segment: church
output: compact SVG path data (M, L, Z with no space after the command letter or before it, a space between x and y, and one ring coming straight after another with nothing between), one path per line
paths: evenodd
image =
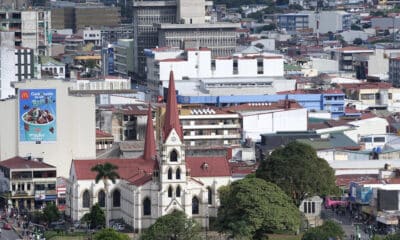
M140 231L152 225L158 218L175 210L185 211L186 215L196 220L204 227L208 227L208 218L216 216L219 204L218 189L222 186L228 185L232 180L232 174L226 157L216 156L199 157L195 156L185 156L185 146L183 140L182 128L180 123L173 72L171 70L170 75L166 109L161 140L157 149L154 133L151 106L149 105L147 120L145 144L143 154L140 158L130 159L76 159L72 161L69 178L69 185L67 189L67 206L66 213L74 220L80 220L84 214L88 212L93 205L97 203L105 209L106 200L108 205L108 219L124 219L125 222L133 227L135 231ZM92 166L108 162L118 167L118 173L120 177L115 184L109 182L109 199L106 199L103 182L95 183L96 172L91 171Z

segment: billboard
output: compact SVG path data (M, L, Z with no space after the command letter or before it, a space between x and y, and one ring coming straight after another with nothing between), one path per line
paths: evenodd
M19 116L20 142L55 142L56 140L56 89L19 89Z

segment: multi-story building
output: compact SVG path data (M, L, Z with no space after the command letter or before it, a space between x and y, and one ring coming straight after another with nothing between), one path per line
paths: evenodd
M389 80L393 85L395 87L400 87L400 58L398 57L393 57L389 59Z
M156 48L144 51L147 57L147 86L154 91L159 91L163 96L163 88L167 88L168 76L168 72L173 68L176 78L176 84L179 94L187 95L216 95L231 92L228 94L239 94L246 89L247 94L270 94L279 91L284 91L293 90L296 86L294 80L283 79L283 56L278 54L262 53L250 54L240 53L222 58L216 57L212 57L212 50L207 48L201 48L182 50L178 48Z
M43 55L51 55L51 42L50 31L52 27L51 24L51 15L50 11L44 10L25 10L21 11L13 10L4 10L0 12L0 21L3 31L7 31L14 32L15 38L15 46L19 46L33 49L35 53Z
M236 50L236 29L241 27L239 24L231 23L215 23L211 24L207 23L202 23L198 24L157 24L158 34L158 46L173 47L179 47L185 49L204 47L211 49L212 57L220 57L231 56Z
M39 56L41 69L41 73L39 78L50 78L65 79L65 64L54 59L55 58L44 56Z
M57 197L56 182L57 172L57 168L42 161L44 159L37 158L33 158L30 156L23 158L17 156L0 162L0 171L3 172L4 176L9 182L8 191L4 191L1 196L6 204L11 201L12 206L19 208L23 208L31 210L38 209L47 203L51 202L56 203Z
M105 46L109 43L113 44L117 42L118 42L119 39L133 39L133 25L131 24L120 24L119 26L115 27L104 27L100 28L101 34L102 47L103 46Z
M33 158L42 158L45 163L50 164L56 167L58 176L67 176L72 159L77 157L88 158L92 158L96 156L95 133L95 98L92 96L74 96L70 94L69 89L72 85L70 82L54 79L50 79L42 80L36 79L13 83L18 97L0 101L0 109L6 113L1 119L0 136L7 136L7 139L2 138L0 141L0 161L4 160L17 156L30 156ZM29 118L31 115L34 115L38 117Z
M15 95L15 89L11 86L11 82L15 82L20 81L24 79L29 79L34 78L35 71L34 70L34 57L33 50L28 48L18 47L14 47L14 34L10 32L1 32L0 35L0 88L0 99L8 98Z
M157 28L152 25L155 23L176 23L176 17L177 5L175 0L167 1L141 1L135 0L133 3L133 18L134 28L133 26L134 34L134 56L135 72L143 75L144 77L145 72L146 58L144 54L144 49L150 49L156 47L158 44L158 37Z
M83 39L85 44L87 44L91 43L95 45L96 46L101 46L102 41L101 40L101 32L100 30L92 29L88 28L90 29L84 29L83 32Z
M290 34L309 29L309 15L304 13L291 13L289 14L279 14L277 17L277 26L282 30L286 30L286 32Z
M349 72L358 71L360 75L364 75L368 74L368 56L373 54L375 50L360 47L348 46L350 47L345 47L337 49L333 52L333 58L339 62L339 71ZM360 68L361 65L358 65L354 63L356 62L361 63L361 62L365 64Z
M114 64L114 71L120 75L124 77L133 77L134 66L133 59L133 39L118 39L118 41L114 46L114 57L115 55Z
M309 27L313 29L314 32L318 32L324 34L330 32L346 31L351 29L352 19L352 15L344 11L319 11L318 13L311 11L300 12L302 13L308 14L309 18Z

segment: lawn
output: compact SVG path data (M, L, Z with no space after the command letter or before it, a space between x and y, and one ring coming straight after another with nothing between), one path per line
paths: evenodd
M276 234L270 234L269 236L268 234L269 240L301 240L302 235L292 235Z

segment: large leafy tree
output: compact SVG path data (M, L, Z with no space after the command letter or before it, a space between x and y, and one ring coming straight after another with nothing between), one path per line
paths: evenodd
M103 164L98 164L91 168L91 171L93 171L97 173L95 180L96 184L101 180L103 181L106 198L105 204L106 208L106 227L109 227L109 213L108 215L109 209L109 202L108 204L109 198L109 181L110 181L114 184L115 184L117 179L120 178L118 173L117 172L118 167L108 162L107 162Z
M82 218L81 221L90 224L90 228L104 227L105 225L105 216L104 212L98 204L96 203L91 207L90 212L85 214Z
M129 240L129 236L125 234L116 232L116 231L110 228L105 228L107 229L103 229L95 234L94 237L95 240Z
M314 149L309 145L297 142L292 142L285 146L277 149L272 152L272 154L262 161L256 173L256 176L265 180L276 184L290 196L298 207L302 200L308 196L320 195L337 194L338 190L335 183L335 178L334 171L324 159L318 157Z
M201 228L198 223L191 219L187 218L184 212L180 211L174 211L167 215L158 218L156 222L146 230L143 233L140 237L140 240L201 240Z
M54 203L50 203L46 205L46 206L43 210L43 215L48 224L59 219L60 215L60 213L57 207Z
M251 177L234 182L230 185L223 187L219 189L221 204L218 213L216 225L219 230L229 234L238 239L266 239L266 233L282 233L280 232L293 233L299 229L300 223L300 212L289 197L276 185L255 177Z
M344 239L345 233L342 228L338 223L331 221L325 221L323 225L313 228L311 228L305 232L302 238L302 240L317 240Z

